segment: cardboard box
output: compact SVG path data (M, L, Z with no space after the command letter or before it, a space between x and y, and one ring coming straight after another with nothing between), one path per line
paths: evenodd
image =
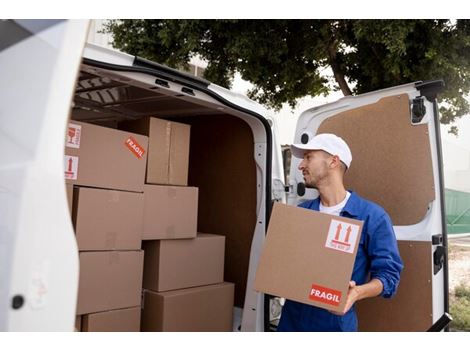
M83 316L82 331L87 332L140 332L141 306L136 307L89 314Z
M220 284L192 288L159 293L151 291L144 290L144 295L141 325L142 331L189 332L218 332L223 331L228 332L233 330L232 326L234 287L233 283L224 282Z
M128 131L148 136L149 140L146 180L148 184L162 184L186 186L188 181L189 150L190 136L190 126L188 125L150 117L145 118L133 121L124 121L119 124L119 128Z
M189 238L194 238L197 233L198 190L198 188L192 187L158 186L156 185L144 185L144 220L142 238L144 240L166 239Z
M307 209L275 203L269 223L267 236L256 274L254 286L255 290L334 311L341 311L345 304L350 279L361 234L363 222L347 218L329 215Z
M148 144L148 137L140 135L81 122L71 121L68 126L64 159L64 168L66 183L103 188L142 192L144 183Z
M80 265L79 287L77 309L77 315L85 314L138 306L141 302L141 296L143 265L143 251L103 251L101 252L83 252L79 253Z
M143 248L145 253L144 266L144 273L143 288L156 291L165 291L178 289L219 283L223 282L224 268L224 259L225 237L220 235L198 234L197 238L189 239L150 241L144 241Z
M81 331L81 327L82 317L81 315L77 315L75 321L75 332L79 332Z
M69 184L66 184L66 193L68 205L70 215L71 213L72 215L73 205L73 185Z
M75 191L73 220L75 228L77 243L80 251L99 250L141 250L141 237L143 222L143 211L144 201L143 194L139 193L91 188L77 187Z

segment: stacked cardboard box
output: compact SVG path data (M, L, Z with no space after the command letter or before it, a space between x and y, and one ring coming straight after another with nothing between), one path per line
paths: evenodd
M233 284L223 282L225 237L219 235L197 234L198 188L188 186L188 177L190 130L189 125L153 118L145 118L134 121L127 121L120 124L119 128L148 136L149 142L144 199L142 245L145 253L141 331L231 331L234 288Z
M140 311L144 252L140 249L143 220L144 197L143 192L148 144L148 137L80 122L72 121L69 125L66 138L65 163L65 175L67 187L67 193L79 251L80 265L79 290L78 295L76 329L80 331L140 331Z

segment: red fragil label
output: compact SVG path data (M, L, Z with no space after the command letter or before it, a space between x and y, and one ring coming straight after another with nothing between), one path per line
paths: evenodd
M124 144L128 147L128 148L134 155L140 159L141 158L142 158L145 152L145 151L133 137L128 137Z
M341 291L335 290L329 288L314 284L313 283L310 291L309 300L316 301L335 306L339 306L342 294Z

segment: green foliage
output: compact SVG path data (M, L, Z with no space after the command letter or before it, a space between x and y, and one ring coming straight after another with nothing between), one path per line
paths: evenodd
M450 303L450 312L453 319L451 323L451 329L455 330L464 331L470 331L470 287L461 284L455 288L454 294L451 298Z
M208 62L205 78L230 89L235 72L239 72L242 78L252 83L254 87L249 93L250 97L269 107L279 109L285 102L295 107L297 99L306 96L326 95L332 90L341 90L345 94L357 94L420 80L444 79L447 87L441 97L441 123L449 124L470 111L470 106L465 98L470 90L470 21L464 20L451 21L447 20L111 20L105 30L113 34L115 47L131 54L147 58L176 68L185 66L191 57L197 54ZM332 68L333 76L325 75L326 67Z

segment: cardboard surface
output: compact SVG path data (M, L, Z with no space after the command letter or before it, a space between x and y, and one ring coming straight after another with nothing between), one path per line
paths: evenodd
M77 309L77 315L130 307L134 307L140 305L141 299L143 264L144 255L143 251L103 251L99 252L83 252L79 253L80 265L79 287Z
M198 189L193 187L161 186L157 185L144 185L144 211L142 240L194 238L197 232L198 194Z
M255 290L334 311L341 311L345 305L348 289L362 228L362 222L356 220L325 214L307 209L275 203L271 216L265 243L256 274L254 286Z
M81 315L77 315L75 321L75 332L79 332L81 331L82 321L82 317Z
M217 115L213 116L198 116L192 119L186 119L181 121L191 121L191 143L189 179L189 185L199 187L198 232L222 234L226 237L225 268L224 279L235 284L235 305L243 308L245 298L252 241L257 221L257 192L256 165L254 159L254 151L255 143L250 126L240 119L226 115Z
M142 193L129 192L91 188L77 187L75 199L75 209L73 217L77 242L80 251L99 250L139 250L141 247L141 235L143 227L143 217L144 197Z
M76 121L70 121L68 128L64 160L64 164L66 183L86 186L129 191L142 192L144 183L148 144L148 137L136 134Z
M371 331L424 332L431 327L433 323L432 292L432 245L430 242L414 241L398 241L400 255L404 263L404 268L402 272L399 286L396 295L390 299L385 299L381 297L375 297L358 302L357 306L357 310L359 325L359 331Z
M142 331L191 332L227 332L232 331L234 288L234 283L226 282L219 284L165 292L160 293L144 290L144 295L141 326Z
M224 254L225 240L224 236L207 234L198 234L197 238L189 239L151 241L145 241L143 247L145 254L143 288L156 291L165 291L212 284L223 282L224 278Z
M66 193L68 205L70 215L71 213L72 215L73 199L73 185L69 184L66 184Z
M149 146L146 179L146 183L153 184L162 184L186 186L188 182L189 149L190 137L190 126L185 124L160 119L152 117L145 118L133 121L124 121L119 123L119 128L125 130L145 135L149 137Z
M345 182L346 188L354 190L363 197L375 202L383 207L390 216L394 225L409 225L418 223L424 218L428 210L428 206L435 198L435 194L430 145L427 125L412 125L409 98L405 95L398 95L381 99L376 103L368 105L338 114L324 121L319 127L317 133L333 133L343 138L348 144L351 150L353 158L351 167L345 175Z
M83 316L82 331L87 332L140 332L141 306L136 307L89 314Z

